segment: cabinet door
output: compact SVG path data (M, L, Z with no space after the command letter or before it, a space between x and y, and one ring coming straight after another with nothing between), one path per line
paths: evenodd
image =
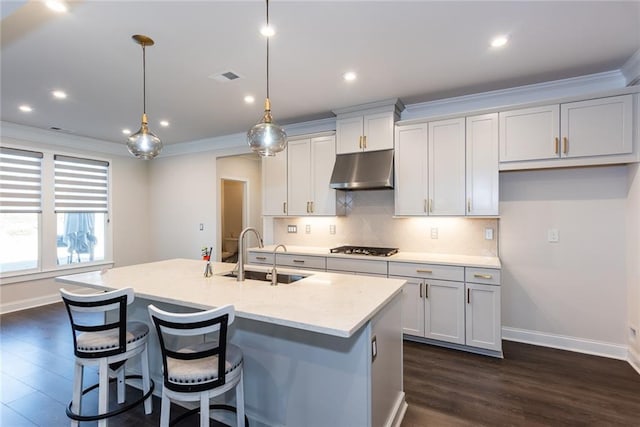
M391 112L384 112L386 113L369 114L364 116L363 123L363 134L365 137L363 148L368 151L373 151L377 150L390 149L394 149L394 114Z
M501 338L500 286L470 283L466 283L466 345L499 351L502 345Z
M569 103L561 105L561 118L562 144L561 157L571 158L576 157L621 154L632 153L632 95L619 96Z
M286 150L271 157L262 157L262 164L263 209L263 215L287 215L287 150Z
M329 188L330 180L336 156L335 136L329 136L327 137L319 137L311 139L311 183L312 187L311 202L311 214L316 215L336 215L336 190Z
M428 176L429 200L428 205L429 215L465 215L465 118L454 119L432 122L428 123L429 133Z
M310 139L303 139L301 140L289 141L288 148L288 210L288 215L307 215L310 204L310 191L311 185L310 181L311 177L310 172L311 168L310 159Z
M424 328L425 332L424 336L427 338L461 344L465 343L464 283L460 282L443 281L435 280L425 280L425 324Z
M356 117L337 119L336 122L336 134L337 148L336 150L337 154L349 153L353 152L362 151L361 137L363 136L363 116L358 116Z
M396 146L394 160L395 186L394 184L395 215L427 215L427 209L427 124L396 127Z
M559 143L559 104L546 106L508 111L499 113L500 162L549 159L558 158L560 150Z
M470 117L466 118L466 181L467 215L499 215L499 151L498 128L498 113Z
M425 311L423 294L424 288L424 284L421 279L402 277L397 277L389 276L395 278L399 278L407 280L403 287L402 304L402 329L404 334L423 337L424 335L425 318L424 309Z

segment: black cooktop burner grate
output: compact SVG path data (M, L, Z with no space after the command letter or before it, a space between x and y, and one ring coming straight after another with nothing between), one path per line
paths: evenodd
M342 246L330 249L330 253L339 253L359 255L378 256L385 256L387 257L395 254L398 252L398 248L384 248L378 247L356 246Z

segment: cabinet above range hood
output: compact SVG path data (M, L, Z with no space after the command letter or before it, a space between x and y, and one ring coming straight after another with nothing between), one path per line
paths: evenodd
M367 151L343 154L337 154L335 163L330 182L330 187L334 189L343 190L358 190L393 189L393 159L394 151L390 148L389 150Z

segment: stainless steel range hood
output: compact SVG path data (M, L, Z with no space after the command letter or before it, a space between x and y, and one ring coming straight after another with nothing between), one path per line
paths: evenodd
M358 190L393 189L393 150L385 150L340 154L336 156L336 160L330 182L330 187L334 189L345 190Z

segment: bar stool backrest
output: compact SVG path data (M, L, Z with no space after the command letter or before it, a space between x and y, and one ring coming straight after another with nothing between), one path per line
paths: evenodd
M70 292L64 289L59 289L69 316L72 330L75 356L82 358L102 358L126 352L127 342L127 305L132 303L134 299L134 293L131 287L122 289L94 294L78 294ZM112 337L116 339L109 340L110 345L93 347L78 345L78 338L82 335L84 339L94 337L99 341L105 343L104 337Z
M179 392L196 392L215 388L225 384L225 375L227 343L227 327L234 322L235 312L233 305L228 305L215 309L191 313L174 313L166 312L150 304L148 308L159 339L163 362L163 372L164 384L168 389ZM180 382L171 368L179 365L183 372L189 369L189 365L201 367L203 359L213 364L215 374L208 378L199 378L195 383Z

